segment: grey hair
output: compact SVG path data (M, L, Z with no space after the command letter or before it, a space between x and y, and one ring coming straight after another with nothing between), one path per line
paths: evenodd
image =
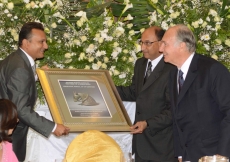
M195 52L196 48L196 40L194 35L192 31L185 25L181 24L182 25L177 25L178 27L177 33L177 37L178 41L183 42L185 42L187 47L188 51L192 53L193 52Z

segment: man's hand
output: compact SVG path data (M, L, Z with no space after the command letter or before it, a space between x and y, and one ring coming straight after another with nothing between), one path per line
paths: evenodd
M64 135L68 135L69 133L70 128L69 130L69 128L61 124L57 124L57 126L54 132L52 133L58 137Z
M182 162L182 157L179 157L178 160L178 162Z
M141 133L145 130L143 129L146 129L147 125L147 122L145 121L140 121L138 122L134 125L131 127L130 128L131 133L134 134Z
M41 67L41 69L46 70L50 69L49 68L48 65L45 65Z

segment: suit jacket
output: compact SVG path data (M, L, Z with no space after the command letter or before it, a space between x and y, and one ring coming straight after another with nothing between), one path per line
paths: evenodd
M33 72L29 61L25 54L19 49L15 52L14 52L5 58L4 60L0 62L0 97L11 100L17 107L18 113L19 122L14 131L12 135L13 145L13 149L19 161L24 161L26 152L26 142L28 127L30 127L46 137L48 137L54 127L55 123L52 122L43 117L39 116L34 110L34 106L36 101L37 95L35 80Z
M170 96L172 105L174 126L174 143L176 156L183 156L183 161L188 160L193 162L197 162L199 158L207 155L211 156L217 154L230 157L230 81L229 71L220 63L213 59L201 55L195 54L192 60L185 80L179 96L177 90L177 69L170 74Z
M147 59L141 58L136 61L134 72L134 74L131 85L127 87L116 87L119 93L122 100L127 101L136 101L136 109L135 122L140 121L147 120L149 126L144 130L142 134L135 134L133 137L133 152L137 152L139 156L143 159L149 160L164 161L173 161L174 159L173 145L172 124L171 109L169 96L168 89L168 85L169 73L172 68L176 68L173 65L164 63L163 57L153 71L144 85L143 84L147 63Z

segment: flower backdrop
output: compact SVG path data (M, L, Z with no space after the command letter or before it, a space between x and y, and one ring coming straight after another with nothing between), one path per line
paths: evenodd
M52 68L87 69L105 69L109 70L111 77L116 85L129 85L133 74L133 66L138 56L137 55L140 50L140 46L137 42L138 33L132 30L132 25L127 22L133 18L129 13L128 17L115 19L109 10L105 9L101 15L88 19L86 12L82 11L73 12L74 4L70 4L68 0L53 0L35 1L25 0L14 3L16 1L4 0L0 4L0 23L5 25L0 26L0 59L4 59L9 54L17 48L18 34L21 27L25 22L32 21L42 22L45 28L47 35L49 48L45 55L45 59L37 60L36 63L38 68L46 64ZM125 7L120 16L127 10L133 6L129 1L124 2ZM39 98L42 99L44 95L43 94L40 83L38 81ZM69 19L70 16L73 19Z
M149 26L154 25L158 25L165 29L175 24L182 23L188 25L195 35L197 40L197 52L214 58L221 62L230 69L230 5L228 0L145 0L141 1L137 0L116 0L107 2L91 0L86 7L92 7L101 3L102 9L98 8L97 15L93 16L83 10L81 1L75 0L70 2L69 0L44 0L40 1L22 0L0 0L0 60L4 59L5 57L17 48L18 34L21 27L25 22L36 21L43 23L47 36L49 48L45 54L45 58L36 61L38 67L48 64L51 68L88 69L108 69L113 80L116 85L129 85L133 74L133 67L137 58L141 56L140 47L137 43L138 38L140 38L141 32L136 30L137 25L130 22L141 22L141 20L148 21ZM111 11L110 4L116 5L113 9L117 9L116 4L121 4L120 16L114 17ZM42 99L44 95L38 81L39 98ZM148 10L147 15L150 19L146 19L146 15L140 16L138 12L146 14L146 10ZM139 17L140 21L133 21ZM143 5L149 5L145 8ZM151 5L151 10L148 9ZM136 8L136 10L131 9Z
M160 26L165 29L175 24L186 24L194 33L196 37L197 43L197 51L198 53L207 55L221 62L225 65L230 69L230 6L228 0L168 0L162 3L157 0L149 0L149 2L155 9L155 11L151 13L149 25L155 24Z

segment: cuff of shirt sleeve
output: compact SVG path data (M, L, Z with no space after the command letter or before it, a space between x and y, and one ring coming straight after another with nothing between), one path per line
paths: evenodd
M56 122L55 125L52 131L52 134L54 132L57 126Z

